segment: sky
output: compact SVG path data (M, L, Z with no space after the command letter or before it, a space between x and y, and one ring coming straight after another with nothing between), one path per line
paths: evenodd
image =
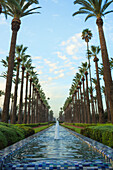
M46 95L46 96L50 98L49 103L51 108L54 112L54 116L58 118L59 109L63 106L66 99L69 95L69 90L71 86L73 78L78 71L78 67L81 66L81 62L87 61L86 54L86 43L81 39L81 34L84 29L89 28L92 32L93 36L89 44L92 45L99 45L99 41L98 32L96 24L96 19L92 18L85 22L84 21L86 15L79 15L72 18L72 14L79 9L79 5L74 5L72 0L39 0L39 4L42 8L38 10L41 14L37 14L25 17L21 19L21 24L20 29L18 33L17 40L17 45L22 45L28 47L26 54L31 55L33 64L36 68L38 74L39 81ZM6 20L3 14L0 17L0 60L4 58L5 59L9 52L10 47L11 35L11 22L12 18L10 17ZM113 43L113 13L112 13L105 16L104 21L104 31L108 49L109 57L113 57L112 53ZM5 80L2 78L0 78L0 89L5 91ZM92 76L95 77L94 72L94 65L92 58ZM0 74L5 70L0 62ZM0 105L2 108L3 102L3 98L0 98ZM101 63L101 55L98 55L99 59ZM112 4L109 9L113 9L113 4Z

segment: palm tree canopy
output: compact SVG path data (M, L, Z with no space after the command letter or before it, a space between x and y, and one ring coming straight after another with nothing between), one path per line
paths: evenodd
M40 8L42 7L36 7L32 8L30 7L34 4L39 4L38 1L39 0L28 0L30 1L22 0L16 0L17 3L16 4L14 3L13 5L12 0L10 1L8 0L8 3L6 3L6 11L1 12L4 13L5 13L5 12L12 17L20 19L20 18L28 15L38 13L38 14L41 12L36 12L35 10Z
M18 7L19 9L19 5L17 1L15 0L0 0L1 9L0 13L4 12L3 13L5 14L6 20L7 18L7 9L6 9L8 4L10 3Z
M97 56L99 54L100 50L101 50L99 46L91 46L91 50L89 50L89 54L91 54L93 56Z
M106 10L113 1L113 0L108 1L110 0L101 1L103 0L75 0L74 3L75 4L79 4L83 7L80 7L78 11L77 11L72 15L74 16L78 14L88 14L86 18L85 17L85 21L91 17L101 18L102 17L109 13L113 12L113 10L107 11L106 13Z
M88 41L90 41L88 40L92 38L92 34L90 29L89 31L88 27L86 30L85 28L82 32L82 37L81 35L82 39L85 39L86 43Z

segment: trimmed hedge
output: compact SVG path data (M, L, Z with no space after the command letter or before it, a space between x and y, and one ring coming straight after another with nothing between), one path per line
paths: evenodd
M96 124L92 124L80 123L66 123L66 122L63 124L68 125L72 125L80 127L87 127L92 126L96 126Z
M46 125L48 125L48 122L43 122L45 123L35 123L25 124L21 124L23 126L30 127L36 127ZM20 124L16 124L17 126L20 125Z
M18 126L16 125L9 124L0 122L0 149L2 149L6 147L7 146L14 144L15 142L19 142L18 141L23 139L35 133L35 132L32 128L19 125Z
M112 125L110 126L96 126L88 127L84 129L81 129L81 134L85 136L95 140L109 146L113 148L113 127Z

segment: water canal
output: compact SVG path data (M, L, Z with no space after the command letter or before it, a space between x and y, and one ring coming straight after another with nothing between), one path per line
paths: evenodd
M14 155L11 160L13 163L16 162L26 163L30 161L34 162L35 161L45 158L55 159L76 159L95 160L99 159L104 160L104 158L100 154L90 147L90 149L87 144L83 142L78 138L74 136L65 129L64 128L60 126L60 139L58 140L54 140L55 132L55 126L54 126L50 128L50 129L43 133L39 136L34 138L28 145L23 148L22 148L16 153Z
M61 139L57 140L54 139L55 135L55 126L52 126L47 130L39 135L34 136L30 142L26 145L15 152L6 160L4 167L5 170L9 170L8 168L12 166L14 170L14 168L19 170L19 166L21 170L24 166L23 170L28 169L24 167L26 166L27 167L28 165L32 167L30 170L34 167L36 168L33 169L46 169L49 165L54 166L57 164L61 167L61 160L65 161L63 163L63 167L61 168L60 169L66 169L64 166L71 163L69 161L75 160L76 163L80 162L80 166L79 164L76 165L80 168L77 169L80 169L81 164L86 161L87 162L96 161L100 161L104 163L104 167L109 165L105 165L106 160L105 160L103 156L96 151L91 147L90 147L84 142L77 137L73 135L64 128L60 126L59 129L59 134L60 138ZM54 163L51 164L50 161L52 161L52 159ZM52 168L54 169L59 169L58 166L57 168ZM35 167L38 166L42 166L38 168ZM59 161L60 161L60 163L59 163L55 163ZM42 162L42 165L40 165L40 162ZM47 169L51 169L52 167L51 167ZM76 166L74 165L70 165L71 166ZM101 162L101 166L103 166L102 164ZM46 162L49 161L49 163ZM31 165L28 164L32 163L31 164ZM43 168L44 165L45 168ZM76 169L75 167L73 168Z

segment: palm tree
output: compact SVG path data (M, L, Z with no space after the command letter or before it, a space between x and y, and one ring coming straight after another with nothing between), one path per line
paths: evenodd
M37 77L37 73L35 71L34 74L32 78L32 110L31 119L31 123L35 123L35 85L36 81L38 81Z
M11 122L13 124L17 123L16 122L16 118L17 104L17 97L18 89L19 77L20 63L22 60L23 59L21 59L24 54L25 56L25 53L24 53L26 49L26 48L27 47L23 48L23 45L19 45L21 46L16 46L16 50L17 60L18 65L17 63L17 71L15 83L14 99L14 101L13 108Z
M28 109L27 122L29 125L30 121L30 114L31 108L30 110L31 106L31 93L32 83L32 79L35 73L34 70L33 72L34 67L31 67L30 74L30 79L29 92L29 96Z
M24 78L24 73L26 68L25 65L28 61L29 63L29 60L32 61L30 60L32 59L26 60L31 56L27 55L23 54L25 55L21 56L22 61L21 65L22 63L22 75L21 84L20 97L19 108L18 119L18 123L21 124L22 122L22 113L23 99L23 92ZM27 48L26 47L26 49L27 49Z
M95 112L94 108L93 95L92 87L91 76L91 67L90 60L91 56L89 54L89 41L92 37L92 35L91 30L87 29L84 29L82 33L82 39L84 39L87 44L87 48L88 62L89 68L88 66L89 70L89 75L90 81L91 91L90 95L91 99L91 105L92 107L91 106L92 110L92 116L94 119Z
M25 1L27 0L20 0L15 2L17 2L17 4L13 4L10 2L9 1L7 5L6 3L6 10L7 14L13 17L12 24L12 34L10 50L9 54L8 69L7 80L6 84L6 88L4 102L2 118L3 123L4 122L8 122L9 107L11 90L12 82L12 78L14 65L15 51L16 42L17 36L17 32L19 31L21 22L20 19L20 18L31 14L38 13L40 12L35 12L35 10L40 8L41 7L29 8L34 4L38 4L38 1L36 0L31 0L27 2Z
M113 10L109 11L106 12L106 9L110 6L113 1L112 0L110 1L107 0L103 2L102 0L101 1L97 0L75 0L74 3L75 4L80 4L82 7L76 12L72 15L74 16L78 14L88 14L85 20L85 21L91 17L96 17L96 23L98 27L99 36L101 48L102 57L104 69L104 72L105 84L108 95L108 99L110 103L110 109L112 122L113 124L113 86L111 73L109 60L108 55L106 43L103 28L103 21L102 17L109 13L113 12Z
M87 115L86 102L85 88L84 80L85 82L84 74L85 70L84 69L84 63L82 63L82 67L79 67L79 71L82 77L82 79L81 79L83 83L83 102L82 100L83 104L83 110L84 116L83 114L84 119L84 123L88 122L86 121L87 117L86 115Z
M96 89L97 87L97 99L98 103L99 117L99 123L104 123L104 113L102 101L101 91L100 82L98 68L98 63L99 59L97 57L98 53L99 55L100 50L99 46L95 47L97 46L91 46L91 50L89 51L92 57L93 55L94 57L95 66L96 70L97 84Z
M81 69L82 69L84 74L85 74L86 80L86 94L85 92L84 83L83 86L84 100L85 104L85 108L87 108L86 111L85 120L86 118L85 122L86 120L86 123L90 123L90 105L89 100L88 87L88 80L87 76L88 74L87 69L88 71L88 66L87 62L83 63L82 61L82 66L78 68ZM84 79L83 80L84 82Z
M27 105L28 91L28 82L29 74L31 67L31 61L33 60L29 59L25 64L26 72L26 87L25 100L25 107L24 114L23 123L26 124L27 120L27 116L26 118L27 112Z

